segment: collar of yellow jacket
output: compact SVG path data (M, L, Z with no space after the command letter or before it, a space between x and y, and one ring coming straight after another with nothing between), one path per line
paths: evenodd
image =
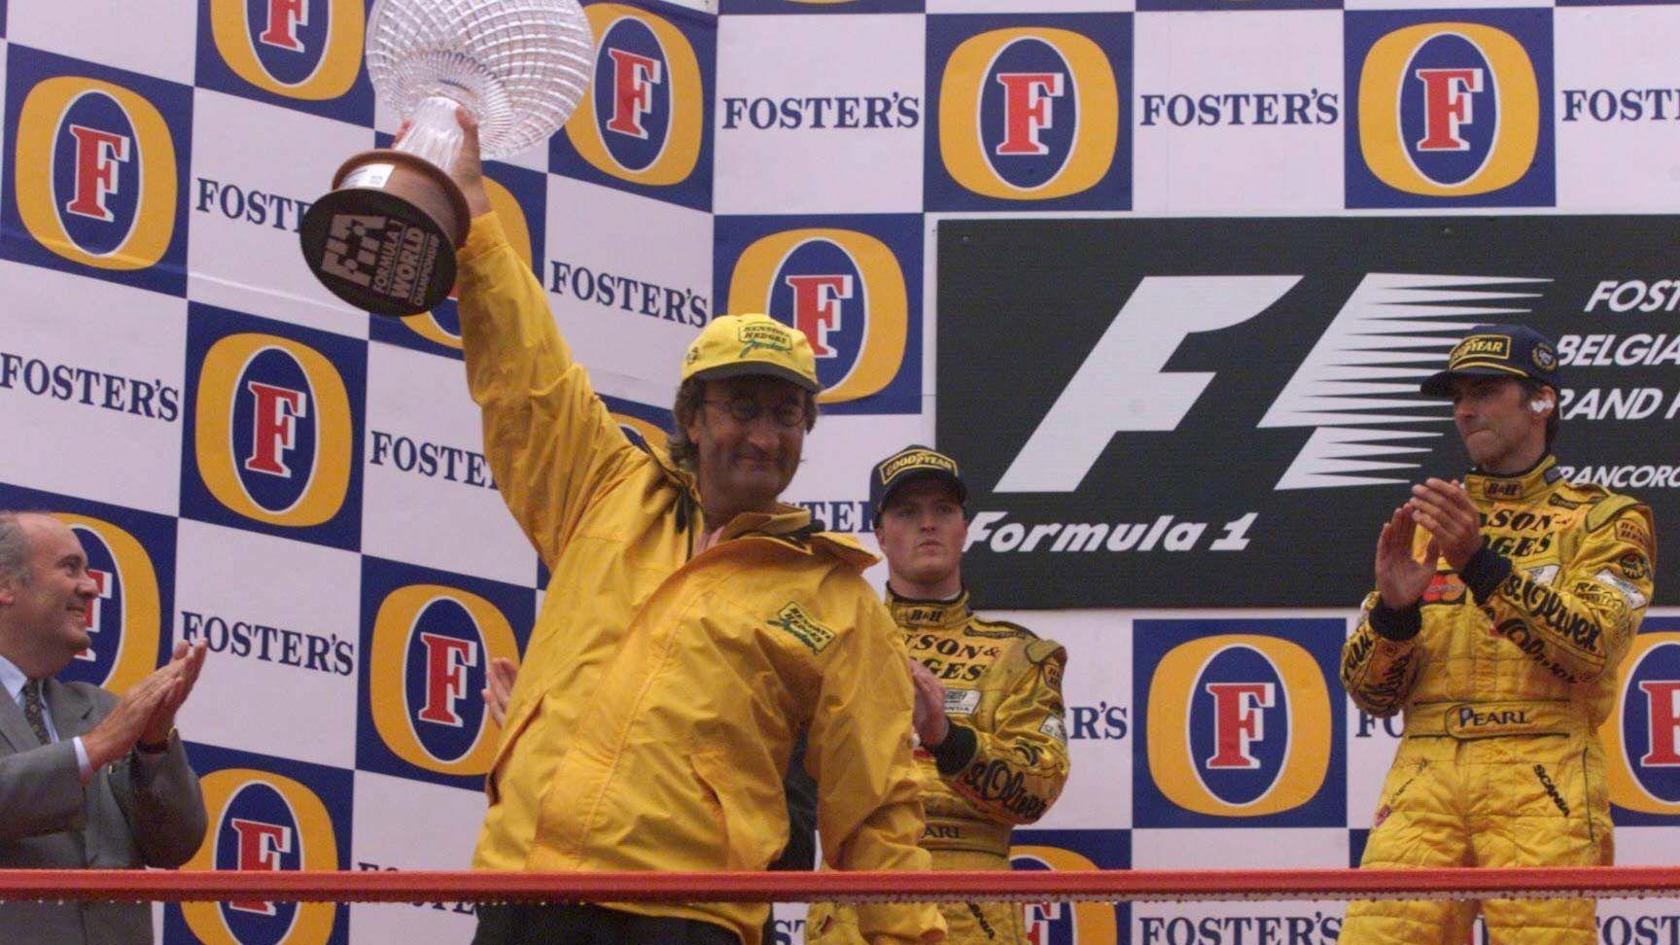
M1465 477L1465 486L1473 501L1487 501L1504 502L1533 498L1545 494L1562 476L1555 457L1548 454L1528 471L1508 476L1498 476L1473 471Z
M818 530L809 511L801 507L778 502L774 512L741 512L723 526L716 539L716 543L751 535L761 535L782 539L811 553L821 550L862 572L880 559L849 536ZM682 515L692 523L691 527L699 531L705 527L697 480L692 473L676 464L664 449L651 449L650 453L665 475L684 494Z
M969 593L966 587L954 598L949 600L921 600L900 596L889 586L887 590L887 603L896 623L901 627L955 627L964 623L973 615L969 604Z

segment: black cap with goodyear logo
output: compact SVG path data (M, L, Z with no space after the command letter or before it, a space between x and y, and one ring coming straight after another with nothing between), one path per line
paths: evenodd
M954 487L959 502L966 506L968 491L955 459L925 446L911 445L880 461L872 471L870 483L870 501L873 522L878 522L883 508L897 489L909 482L921 479L934 479L950 483Z
M1529 379L1558 389L1560 382L1555 344L1528 326L1494 324L1477 326L1453 348L1449 355L1447 368L1425 379L1420 388L1425 395L1451 397L1452 379L1457 376L1499 376Z

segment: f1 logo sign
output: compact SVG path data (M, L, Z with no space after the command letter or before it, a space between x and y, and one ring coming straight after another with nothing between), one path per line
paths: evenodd
M247 388L253 396L255 405L251 452L244 462L245 470L290 478L293 471L284 463L284 454L297 446L297 420L308 415L308 398L306 392L252 380L247 382Z
M649 138L649 134L641 119L653 109L653 87L663 82L663 67L659 60L622 49L611 47L608 51L614 63L614 112L606 127L611 131L645 140Z
M418 717L423 721L459 728L464 727L465 721L456 709L457 703L467 695L467 681L465 669L478 665L479 645L477 641L422 631L419 639L426 652L426 702Z
M237 834L239 870L279 871L280 867L280 855L293 851L293 829L289 826L236 818L229 822ZM277 910L273 902L257 900L229 902L229 908L270 916L277 915Z
M117 165L130 159L131 137L73 123L68 129L76 141L74 196L63 207L69 213L106 222L116 219L106 203L107 196L119 192Z
M1264 312L1300 281L1301 276L1148 276L1142 280L994 488L998 492L1074 492L1115 435L1124 431L1170 431L1177 427L1214 377L1213 372L1163 372L1163 368L1187 336L1237 325ZM1111 409L1114 404L1128 405L1126 410Z
M294 52L304 52L304 46L298 37L298 27L308 25L307 0L268 0L267 26L257 39L264 44Z
M1484 70L1480 68L1419 68L1414 74L1424 85L1425 136L1415 144L1420 151L1468 151L1471 144L1459 135L1460 125L1473 123L1473 94L1482 91Z
M1264 739L1264 714L1258 710L1272 707L1275 703L1275 683L1226 683L1210 682L1205 685L1205 691L1214 698L1215 753L1206 760L1207 767L1214 769L1258 769L1261 763L1249 750L1251 742Z
M1050 149L1040 141L1039 132L1054 126L1052 99L1064 95L1064 74L1060 72L1011 72L997 74L996 79L1005 89L1004 113L1005 137L993 150L999 155L1047 155Z

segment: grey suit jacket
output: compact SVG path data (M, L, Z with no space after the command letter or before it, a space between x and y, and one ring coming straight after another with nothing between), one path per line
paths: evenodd
M177 867L192 857L206 832L206 812L198 783L177 736L148 778L133 754L97 771L85 787L81 782L72 738L90 731L116 705L117 697L92 685L47 680L42 690L60 740L42 747L15 701L0 697L0 868L101 868ZM22 945L149 945L152 941L151 908L145 903L54 904L0 902L0 941Z

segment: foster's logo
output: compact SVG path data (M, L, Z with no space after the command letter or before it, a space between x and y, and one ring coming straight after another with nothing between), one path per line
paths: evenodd
M1624 662L1619 698L1602 732L1607 758L1611 802L1637 815L1651 815L1668 824L1680 811L1680 631L1647 632L1637 635ZM1618 822L1625 821L1619 811Z
M86 555L88 573L99 590L83 620L92 644L69 665L67 678L88 682L121 693L156 667L159 655L162 606L158 576L150 554L133 534L106 520L78 514L57 515L76 535Z
M205 843L185 868L247 871L334 870L340 868L334 824L320 797L305 784L274 772L230 767L202 776L201 784L211 825ZM219 903L186 903L181 910L189 929L208 945L323 945L334 937L336 906L331 903L300 903L257 900L236 900Z
M826 404L857 400L877 394L894 381L904 364L909 322L909 301L903 269L891 249L876 236L853 230L809 228L775 233L756 241L743 252L736 265L728 294L728 311L763 311L803 332L815 353L822 390L818 400Z
M1150 676L1146 713L1148 794L1157 793L1168 804L1199 816L1247 819L1287 815L1330 815L1313 809L1331 803L1323 797L1338 744L1325 674L1334 654L1315 654L1293 639L1261 634L1221 634L1188 640L1166 651ZM1163 810L1168 825L1189 825ZM1140 798L1140 811L1148 811L1151 798Z
M1044 201L1088 192L1109 177L1119 152L1121 97L1114 67L1098 41L1079 32L1045 25L988 30L961 41L946 61L939 84L938 143L944 170L957 185L977 195L1007 201Z
M65 261L116 273L150 269L180 250L174 229L178 211L179 166L174 134L159 105L133 88L85 74L48 76L29 88L16 114L14 166L9 169L14 188L12 205L23 228L45 249ZM26 81L29 68L47 63L14 54L14 86ZM172 100L161 107L178 107Z
M646 11L618 3L597 3L585 9L596 39L595 81L564 131L580 156L598 171L623 181L654 187L677 184L689 178L700 156L706 97L700 66L691 43L673 23Z
M217 54L235 76L274 96L305 101L325 101L342 97L355 86L361 67L365 22L363 0L209 0L209 25Z
M348 491L353 448L352 415L344 379L323 354L293 339L259 333L236 333L217 340L204 356L197 392L195 449L198 467L209 492L228 509L253 520L281 526L303 527L326 523L339 513Z
M417 584L397 588L382 601L373 627L369 697L374 724L386 748L408 764L441 774L477 777L489 771L499 733L485 709L480 692L486 684L486 674L492 658L518 659L519 646L508 618L490 600L462 589L433 584Z
M1010 851L1011 867L1015 870L1045 871L1082 871L1124 868L1129 865L1120 831L1018 831ZM1105 902L1028 902L1021 906L1026 941L1033 945L1108 945L1120 941L1121 918L1124 908Z
M1487 22L1423 22L1385 32L1370 45L1358 70L1357 135L1363 170L1355 168L1349 179L1350 205L1395 205L1395 200L1382 201L1382 190L1426 198L1467 198L1512 191L1477 203L1547 202L1551 198L1550 156L1539 154L1543 145L1549 147L1549 90L1541 88L1541 73L1520 37Z

